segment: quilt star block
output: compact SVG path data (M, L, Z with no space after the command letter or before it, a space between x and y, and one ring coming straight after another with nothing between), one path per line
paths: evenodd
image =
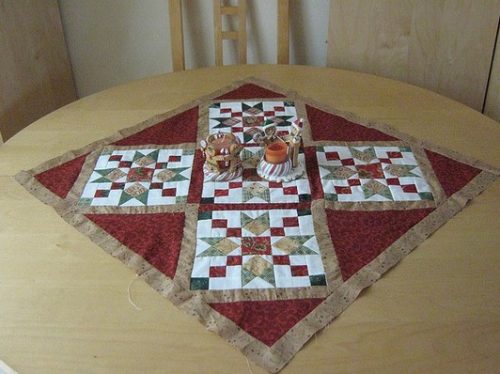
M78 202L80 205L97 206L147 206L177 204L186 201L189 188L193 161L193 152L188 149L106 149L98 156L92 171L84 187Z
M434 200L434 195L431 187L427 181L411 148L407 145L395 146L373 146L369 145L357 146L331 146L317 147L317 158L325 200L352 202L375 201L411 201Z
M287 135L291 128L292 123L297 120L297 114L294 102L290 101L264 101L229 101L215 102L210 105L208 109L209 115L209 134L220 132L234 133L242 143L248 146L252 145L257 146L253 139L253 134L251 130L255 127L261 127L269 123L273 123L277 125L278 131L281 135ZM270 121L265 124L265 120Z
M192 315L271 373L281 370L310 338L348 307L364 288L368 287L480 193L497 179L499 169L400 133L388 126L348 115L261 81L250 79L230 86L177 110L155 117L117 134L18 174L17 180L38 198L54 207L65 220L132 269L162 295ZM285 183L270 182L260 178L255 171L264 151L251 137L268 120L277 124L281 135L286 135L296 118L305 118L299 158L307 170L301 179ZM244 145L242 176L231 182L204 181L202 152L196 148L199 141L218 131L235 133Z
M191 275L191 290L201 290L259 289L266 288L286 288L326 286L326 276L310 210L273 210L244 211L230 210L206 211L198 215L196 252ZM239 236L228 235L228 230L238 230Z

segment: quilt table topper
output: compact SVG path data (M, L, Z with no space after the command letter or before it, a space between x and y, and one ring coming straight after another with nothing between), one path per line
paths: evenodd
M313 335L328 324L354 301L362 289L367 288L496 179L500 171L480 162L415 139L382 124L374 124L250 77L175 110L156 117L78 150L64 154L16 177L19 182L40 200L54 207L63 218L105 250L131 268L162 295L243 352L250 359L271 372L280 371ZM298 159L306 165L306 173L299 179L289 182L272 182L261 179L255 171L264 150L252 138L252 127L264 125L264 117L276 124L279 135L287 135L294 121L304 117L303 139ZM199 141L219 131L236 135L244 146L242 177L226 182L204 181L203 158Z

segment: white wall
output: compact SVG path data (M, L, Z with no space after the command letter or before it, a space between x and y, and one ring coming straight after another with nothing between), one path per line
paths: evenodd
M168 11L168 0L59 0L61 15L78 92L81 97L127 81L172 71ZM329 10L329 0L291 0L290 5L290 60L292 64L301 64L325 66ZM187 68L193 68L214 65L212 0L183 0L186 64ZM276 0L249 0L247 19L248 43L248 63L276 63ZM225 63L232 63L236 62L236 50L233 46L225 44Z

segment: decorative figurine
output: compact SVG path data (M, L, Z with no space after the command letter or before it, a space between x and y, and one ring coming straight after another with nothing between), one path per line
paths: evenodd
M286 182L294 180L298 178L304 173L305 169L298 159L301 140L301 125L304 120L301 119L292 124L291 132L284 139L277 135L277 129L275 124L270 124L263 127L262 130L256 132L254 136L254 141L264 146L264 154L257 168L257 174L262 178L270 181L281 182Z
M219 133L210 135L206 139L200 141L200 145L205 157L205 161L203 169L205 176L205 181L226 181L234 179L242 175L242 161L240 157L240 153L243 148L238 138L234 135L230 133L217 132Z
M299 162L298 158L301 140L301 136L302 130L303 119L299 119L298 123L292 123L292 128L288 137L287 140L289 144L288 152L289 156L292 161L292 167L295 168L299 166Z

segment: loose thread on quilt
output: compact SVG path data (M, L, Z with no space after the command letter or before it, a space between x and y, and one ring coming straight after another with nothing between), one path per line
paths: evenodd
M245 357L247 364L248 369L251 374L255 374L251 368L249 360L245 355Z
M139 275L140 274L136 274L135 276L130 282L128 286L128 299L129 303L137 310L142 312L142 308L141 308L135 304L131 297L131 287L134 282L138 279Z

